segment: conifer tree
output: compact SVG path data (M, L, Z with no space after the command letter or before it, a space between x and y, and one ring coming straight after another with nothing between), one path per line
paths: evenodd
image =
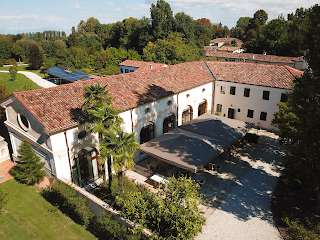
M40 157L36 155L36 154L32 149L31 145L27 140L23 139L23 140L18 151L19 155L20 153L19 162L15 168L10 171L13 175L16 180L22 183L27 184L32 184L32 183L41 181L44 179L45 173L42 169L43 168L45 164L44 162L40 162Z

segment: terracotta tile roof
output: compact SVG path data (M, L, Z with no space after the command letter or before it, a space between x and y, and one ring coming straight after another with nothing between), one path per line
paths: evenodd
M146 62L144 61L130 60L125 60L125 61L119 64L120 65L125 66L136 67L140 68L135 71L142 71L149 70L151 67L152 65L152 69L155 69L160 68L166 66L164 63Z
M127 109L165 97L212 81L212 77L204 62L191 62L174 65L163 68L154 69L143 72L134 72L126 74L121 74L108 77L63 85L55 87L23 92L16 92L12 94L43 124L47 132L51 133L75 126L84 121L85 117L81 111L83 90L83 86L95 84L99 82L101 86L106 86L110 91L110 95L113 97L112 102L115 108Z
M210 41L210 43L214 43L225 42L230 42L230 44L232 40L235 40L237 42L237 46L241 47L240 46L244 43L239 39L230 37L226 38L217 38Z
M284 56L268 55L261 54L245 53L239 53L219 52L210 50L206 50L206 56L214 56L220 58L228 58L246 60L257 61L261 61L271 63L292 63L295 61L301 61L301 57L288 57Z
M236 50L240 49L240 47L228 46L223 46L219 48L218 47L217 51L223 51L232 52Z
M290 89L292 85L292 81L295 76L301 76L303 72L285 65L276 65L259 63L239 62L232 62L210 61L205 61L210 70L217 80L227 81L241 83L253 85L264 86L277 88Z

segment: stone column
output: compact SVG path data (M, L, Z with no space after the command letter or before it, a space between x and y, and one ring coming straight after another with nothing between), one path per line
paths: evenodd
M10 156L7 142L5 140L1 135L0 137L0 163L4 162L10 159Z

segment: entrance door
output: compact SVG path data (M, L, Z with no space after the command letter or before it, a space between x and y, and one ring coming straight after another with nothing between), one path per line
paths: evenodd
M73 182L78 185L78 186L83 187L91 182L95 180L99 177L97 153L95 149L91 147L87 147L83 149L77 154L76 154L72 162L72 174Z
M228 118L234 119L234 117L235 109L229 108L228 111Z

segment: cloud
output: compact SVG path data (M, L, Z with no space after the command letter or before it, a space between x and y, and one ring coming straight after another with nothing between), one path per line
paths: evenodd
M78 4L80 3L77 3L69 8L74 9L78 9L78 10L82 9L80 5Z
M112 2L107 2L107 5L110 6L114 6L116 5Z
M119 7L120 8L116 8L115 11L121 11L121 8Z

